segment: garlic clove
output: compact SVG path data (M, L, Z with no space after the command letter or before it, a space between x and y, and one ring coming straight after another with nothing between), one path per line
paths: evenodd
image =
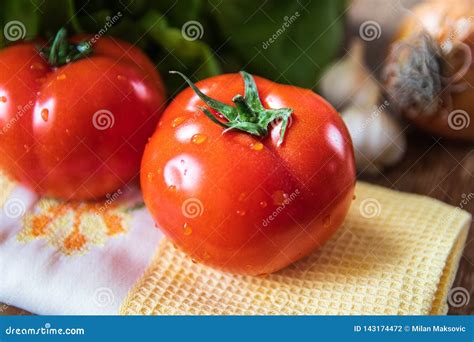
M328 69L321 79L320 88L323 96L337 108L344 108L341 113L352 138L357 167L359 171L374 174L388 166L395 164L402 158L406 150L406 138L397 121L385 109L391 104L386 101L377 107L381 91L378 83L365 66L363 61L364 47L362 40L354 39L349 51L345 57Z
M377 82L372 76L365 66L363 61L364 51L364 47L363 42L359 39L354 39L346 56L328 68L328 69L323 75L320 81L320 90L323 96L333 105L337 108L341 108L349 103L359 106L369 106L377 104L380 94L380 89Z
M375 106L365 107L350 106L343 110L341 114L351 136L354 148L356 163L358 171L373 174L384 169L385 167L393 165L401 160L406 150L406 136L395 119L384 110L389 103L386 101L380 107Z

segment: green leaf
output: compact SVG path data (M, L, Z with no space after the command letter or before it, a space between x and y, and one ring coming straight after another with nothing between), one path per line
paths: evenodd
M10 43L17 42L20 38L31 39L36 37L38 33L41 13L40 8L41 4L41 0L0 0L0 19L1 17L0 44L2 47Z
M191 20L203 21L205 19L201 15L205 7L205 2L202 0L188 0L184 1L168 0L160 0L153 3L158 12L163 13L168 19L175 27L180 27L188 21Z
M39 9L41 16L40 15L41 28L45 36L54 36L61 27L67 27L69 31L78 33L83 31L76 15L76 8L73 0L31 0L33 1L37 1L42 4Z
M272 1L262 2L251 0L209 0L210 4L218 10L209 12L217 21L224 37L229 37L229 44L234 48L226 52L240 57L240 64L244 65L246 70L282 83L287 83L310 88L314 88L321 72L337 53L342 43L345 0L291 1Z
M184 38L180 28L171 27L168 23L167 18L157 11L149 11L138 23L142 31L146 32L146 36L161 47L164 51L163 56L156 56L160 62L158 66L162 71L164 65L173 70L177 70L191 74L193 78L200 79L219 74L221 70L219 63L208 45L198 39L196 40L188 40ZM175 89L183 83L176 83L176 78L172 81L167 74L163 76L168 80L169 84L173 84L172 89Z
M164 77L170 95L184 83L168 75L168 70L179 70L198 80L221 73L223 69L232 73L243 68L254 74L266 77L274 81L306 87L314 87L321 72L333 58L341 45L344 13L348 0L282 1L270 0L263 2L252 0L122 0L118 1L98 0L0 0L0 43L2 47L13 41L6 41L3 35L5 25L12 20L19 20L25 27L25 39L32 39L38 36L51 39L61 26L65 26L70 34L83 33L112 35L136 45L148 54ZM181 30L190 22L203 27L197 39L187 39ZM102 33L109 17L116 15L119 11L122 15L119 20Z

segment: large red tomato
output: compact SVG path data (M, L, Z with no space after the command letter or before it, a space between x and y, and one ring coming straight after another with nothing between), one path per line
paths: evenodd
M154 131L165 102L163 84L153 65L143 53L127 43L111 38L102 37L93 44L91 56L83 57L80 48L91 49L86 45L77 45L66 41L64 31L60 31L55 41L55 51L48 51L49 56L40 55L34 43L22 43L0 51L0 167L16 179L38 193L68 199L87 199L100 197L115 190L138 175L141 157L147 139ZM74 37L71 42L77 43L89 37Z
M179 94L165 111L157 129L145 150L141 172L141 182L145 203L159 226L173 242L184 250L195 260L233 273L252 274L263 274L276 271L306 255L325 242L343 222L353 197L355 182L355 171L352 144L344 123L331 105L310 90L278 84L256 76L255 83L250 75L243 73L217 76L198 82L195 89L188 88ZM227 105L194 93L199 89L210 97ZM224 132L222 125L234 128ZM286 125L286 131L282 138L282 130Z

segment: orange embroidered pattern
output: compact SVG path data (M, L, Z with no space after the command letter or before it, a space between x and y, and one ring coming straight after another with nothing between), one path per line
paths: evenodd
M42 198L36 203L35 207L31 212L26 214L23 220L23 228L18 235L18 240L22 242L27 242L36 239L42 238L47 240L49 244L55 247L65 255L82 254L88 251L92 245L103 246L108 238L126 233L130 218L130 215L124 206L120 206L113 204L106 206L100 202L95 203L83 202L63 202L51 199Z

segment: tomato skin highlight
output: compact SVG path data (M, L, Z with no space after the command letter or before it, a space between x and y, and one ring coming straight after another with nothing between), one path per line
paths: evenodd
M157 224L172 241L197 261L232 273L258 275L277 271L310 253L325 242L343 222L353 198L355 183L355 168L352 144L347 130L341 118L331 105L310 90L275 83L255 76L260 98L265 108L291 107L294 111L282 145L277 147L280 132L278 124L271 125L268 136L260 138L238 131L223 132L223 128L210 120L198 109L205 104L189 87L181 92L165 110L156 131L145 148L141 171L141 184L145 202ZM244 82L239 74L225 74L197 82L197 87L208 96L230 105L235 94L244 94Z
M7 101L0 103L0 167L15 179L39 194L66 199L83 200L99 198L111 193L137 177L143 150L149 136L153 133L165 104L165 96L163 84L153 65L143 53L129 44L112 38L102 37L92 46L93 52L92 56L53 68L37 51L34 43L22 43L3 49L0 53L0 64L3 70L0 74L0 93ZM91 37L83 36L70 39L75 42Z

